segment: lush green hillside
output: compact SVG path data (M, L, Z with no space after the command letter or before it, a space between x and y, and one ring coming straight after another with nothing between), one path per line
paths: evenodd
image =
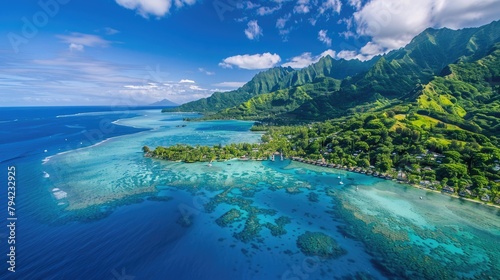
M336 92L340 86L340 81L332 78L323 77L321 78L316 78L315 82L293 87L255 96L237 106L223 110L215 114L210 116L210 118L235 119L267 119L279 117L283 117L282 115L292 111L299 107L305 102L322 95L327 95L332 92Z
M210 97L187 103L175 108L169 108L164 110L165 112L178 111L216 112L220 110L236 106L244 102L257 95L307 84L312 83L321 78L330 77L339 80L368 71L378 59L378 57L368 61L364 62L357 60L335 60L329 56L325 56L316 63L299 70L294 70L289 67L284 68L280 67L273 68L258 74L249 82L242 87L234 91L226 92L219 92L215 93Z
M431 82L424 86L417 98L419 112L452 123L469 130L477 132L482 132L487 135L500 135L500 43L497 43L485 57L473 62L460 62L456 64L451 64L443 71L442 76L435 77Z
M487 55L496 42L500 42L500 20L482 27L459 30L441 29L428 29L416 37L404 48L390 52L378 60L369 71L343 80L340 91L336 94L332 94L331 98L319 97L318 99L307 102L293 113L307 119L313 119L317 116L323 116L327 114L331 117L336 117L349 111L360 111L353 107L359 106L365 108L378 101L384 103L388 101L402 100L406 102L412 102L416 93L420 91L422 86L428 83L436 76L440 75L447 65L458 62L468 62L477 60Z
M237 90L226 92L216 92L210 97L187 103L175 108L169 108L162 110L165 112L179 111L180 112L215 112L219 110L235 106L247 100L256 95L273 91L278 89L278 85L288 73L295 71L289 67L277 67L258 73L253 79Z

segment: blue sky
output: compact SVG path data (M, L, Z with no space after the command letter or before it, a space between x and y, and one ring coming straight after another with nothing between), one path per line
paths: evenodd
M454 29L478 26L500 19L500 0L471 1L467 0L276 0L262 1L222 0L112 0L93 1L72 0L13 1L1 11L0 40L0 106L148 104L166 98L178 104L208 96L215 92L235 89L251 79L259 71L278 66L304 67L328 54L337 59L366 59L404 46L416 35L428 27L446 27Z

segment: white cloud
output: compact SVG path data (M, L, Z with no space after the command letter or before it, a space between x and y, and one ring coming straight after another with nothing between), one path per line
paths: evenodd
M280 5L277 6L272 8L270 7L266 7L264 6L257 9L257 11L256 11L259 16L269 15L272 14L277 11L281 9L282 6Z
M356 37L356 34L354 32L350 31L344 31L346 32L341 32L340 31L339 36L345 37L343 38L348 39L352 37L354 37L352 38Z
M84 46L79 44L71 43L70 43L69 47L70 51L84 51Z
M280 55L276 54L272 54L268 52L267 53L250 55L249 54L232 56L224 59L219 65L224 68L231 68L234 66L244 69L254 70L257 69L266 69L271 68L281 61Z
M371 37L371 42L361 49L360 55L370 59L378 50L378 54L402 47L409 43L413 38L427 28L432 27L438 28L445 27L456 29L483 25L497 19L500 12L500 4L498 0L471 1L465 0L422 0L418 1L402 0L372 0L355 12L353 17L356 24L356 31L358 35ZM351 3L357 4L356 0Z
M290 19L291 17L291 13L289 13L284 16L280 18L277 19L276 24L276 28L277 28L280 35L283 39L285 42L287 39L287 37L291 30L291 28L285 28L285 27L287 23Z
M212 86L227 88L239 88L243 86L246 82L222 82L220 83L215 84Z
M213 90L206 89L188 80L190 82L183 82L184 80L179 81L181 82L175 82L171 81L159 83L136 84L123 86L119 93L124 96L129 96L136 99L145 100L144 103L149 103L166 98L167 99L180 104L190 101L210 96L213 92Z
M252 40L254 39L258 39L261 35L262 37L263 33L262 29L258 24L257 20L253 20L248 22L247 27L244 32L248 39Z
M205 69L200 67L199 69L198 67L198 71L210 76L213 75L215 75L215 72L208 71Z
M204 89L197 85L193 85L189 86L189 89L197 91L205 91L208 89Z
M4 73L10 73L6 75L0 71L0 90L13 93L3 98L4 104L9 105L78 105L127 105L148 104L166 98L180 104L186 102L210 96L214 90L197 83L181 83L181 77L172 82L167 79L171 74L160 71L160 66L152 67L146 67L142 64L118 63L107 60L100 60L87 56L68 55L62 52L59 56L36 60L13 58L4 58Z
M309 13L311 8L309 0L298 0L294 8L294 12L300 14L305 14Z
M360 9L362 5L362 1L360 0L349 0L349 5L353 7L357 10L359 10Z
M328 11L329 10L331 10L337 13L338 14L340 13L342 6L342 4L340 0L326 0L319 9L320 14L322 14Z
M109 27L105 27L107 28L104 28L104 32L108 35L113 35L118 33L121 32L117 30Z
M115 0L117 4L128 9L132 10L136 10L136 12L145 18L147 18L151 15L158 17L161 17L169 13L173 5L178 8L180 8L186 5L192 5L196 3L196 0Z
M353 59L360 58L357 56L359 56L357 51L352 51L345 50L341 51L337 54L337 58L342 59L350 60Z
M317 62L323 57L329 55L333 58L337 57L336 56L336 52L330 49L328 49L319 55L315 56L314 56L309 52L302 53L301 55L294 57L288 62L282 65L284 67L291 67L297 69L306 67L312 64Z
M187 79L182 79L178 82L181 83L195 83L195 81Z
M286 24L290 19L291 18L291 14L288 14L282 17L277 19L276 23L276 27L279 29L284 29Z
M318 33L318 40L324 43L329 47L330 47L332 43L332 39L327 35L328 30L320 30Z
M238 8L243 9L249 10L254 9L260 7L260 4L251 2L252 1L247 1L244 3L238 3ZM240 1L237 2L241 2L241 0Z
M69 35L56 35L57 38L61 39L62 42L67 43L71 51L83 51L85 47L105 47L110 46L111 42L104 39L99 36L95 35L79 33L74 32Z

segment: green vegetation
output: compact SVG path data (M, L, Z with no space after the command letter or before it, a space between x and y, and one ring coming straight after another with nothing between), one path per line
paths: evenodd
M153 151L145 152L150 149L146 146L143 150L147 156L155 158L173 161L182 161L187 163L200 162L209 162L217 160L227 160L236 158L251 159L255 160L266 159L270 154L275 153L278 143L259 144L250 144L246 143L236 144L231 144L226 146L218 145L212 147L204 146L175 145L168 147L157 147Z
M208 116L211 119L227 119L231 118L236 119L267 119L282 115L292 111L298 108L307 101L322 95L326 95L330 92L338 90L340 86L340 81L330 78L320 78L317 82L285 89L270 93L258 95L242 103L238 106L223 110L213 115Z

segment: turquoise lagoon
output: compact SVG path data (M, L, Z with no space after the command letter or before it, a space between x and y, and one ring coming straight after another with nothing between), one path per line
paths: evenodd
M140 148L145 145L152 147L173 145L179 143L195 145L215 145L236 142L259 142L261 134L250 132L251 122L223 121L197 122L183 122L182 118L193 114L162 114L157 111L140 111L139 117L117 120L115 124L136 128L143 131L109 139L96 145L69 151L46 158L38 167L40 189L35 218L39 230L54 236L47 245L33 248L41 242L26 241L25 247L38 252L26 258L25 275L38 276L37 267L43 266L44 279L86 279L83 274L95 279L117 279L117 275L126 274L139 279L458 279L497 279L500 274L500 213L497 209L363 175L288 161L240 161L214 162L212 166L201 163L186 164L144 158ZM308 231L325 233L347 252L340 257L328 259L304 255L297 246L297 238ZM231 209L237 210L242 214L223 227L215 221ZM270 230L281 216L290 218L277 235ZM47 254L50 248L67 248L55 255ZM34 231L25 239L41 240ZM345 184L339 185L339 175Z

